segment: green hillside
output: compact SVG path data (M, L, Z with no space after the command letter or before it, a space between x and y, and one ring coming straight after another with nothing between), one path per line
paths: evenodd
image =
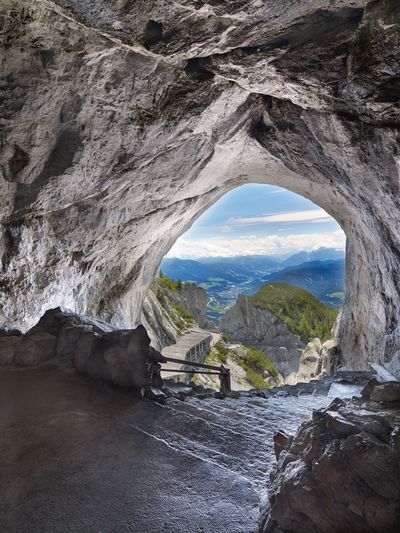
M285 283L274 283L265 285L253 296L247 296L248 301L258 307L270 310L279 317L280 320L285 323L292 332L300 337L304 342L308 342L311 338L319 337L323 342L331 337L330 333L338 313L338 311L328 307L304 289Z
M160 275L156 277L150 287L150 289L155 295L161 307L161 311L164 316L169 318L177 328L179 334L183 334L189 328L193 326L196 322L192 312L188 309L186 304L182 301L181 290L183 285L180 280L176 281L169 278L160 271Z

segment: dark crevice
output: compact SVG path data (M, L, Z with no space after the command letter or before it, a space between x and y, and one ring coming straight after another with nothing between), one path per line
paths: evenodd
M149 20L146 25L143 35L143 45L148 48L162 40L163 36L163 23L152 20Z
M15 201L15 209L23 209L29 203L35 201L40 190L54 177L63 175L73 164L75 155L83 149L83 142L79 130L75 127L71 126L65 126L60 130L57 140L44 165L42 171L39 175L31 184L19 183Z
M8 163L9 177L9 181L15 181L15 179L22 170L26 167L29 162L29 155L21 148L16 144L14 144L13 149L13 153Z
M191 78L201 82L210 80L214 78L215 74L206 68L204 63L201 59L197 58L190 58L187 62L185 69L186 74Z
M4 273L6 271L12 259L17 255L18 255L19 247L22 237L22 228L19 226L9 226L5 227L4 234L4 240L5 250L2 257L2 269Z

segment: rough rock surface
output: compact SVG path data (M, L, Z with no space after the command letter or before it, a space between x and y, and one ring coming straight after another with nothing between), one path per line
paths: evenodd
M0 337L0 367L33 367L50 362L67 369L73 368L93 378L112 382L121 386L140 388L153 384L159 385L157 373L153 375L154 367L150 363L156 363L162 359L162 355L150 346L150 340L144 327L140 326L134 330L118 330L106 323L59 308L55 308L46 312L37 324L24 335L9 335Z
M376 385L371 395L371 400L375 401L388 402L400 402L400 382L388 382L381 385Z
M307 382L321 375L323 372L322 344L319 338L316 338L308 343L300 355L298 368L297 372L290 374L286 380L286 383L291 384L298 382Z
M235 304L227 310L221 319L220 324L222 330L232 342L239 342L247 346L255 347L265 352L275 364L281 373L285 377L292 373L296 373L299 369L300 355L305 345L297 336L292 333L289 329L274 313L267 309L263 309L251 303L244 295L240 294Z
M1 79L0 117L1 185L1 321L27 328L48 308L62 304L80 313L89 313L125 327L138 324L144 296L162 257L194 220L227 191L246 182L274 183L311 199L338 220L347 235L346 296L336 337L348 368L364 368L368 358L388 362L400 347L399 108L399 2L395 0L216 1L184 0L180 2L111 0L84 1L76 0L2 0L0 7Z
M164 347L176 343L180 336L180 333L176 324L164 307L157 298L156 294L151 290L149 290L145 298L143 303L140 321L146 329L152 342L156 349L160 350Z
M390 361L385 365L388 371L394 375L399 381L400 379L400 350L398 350Z
M269 492L269 504L264 510L262 532L291 532L302 533L317 532L332 533L340 531L367 532L397 532L400 516L400 402L382 405L376 402L366 402L360 399L346 400L335 399L327 409L314 412L312 421L304 423L292 440L281 433L275 438L275 447L278 458L278 465L272 476L272 483ZM374 387L385 389L391 384Z

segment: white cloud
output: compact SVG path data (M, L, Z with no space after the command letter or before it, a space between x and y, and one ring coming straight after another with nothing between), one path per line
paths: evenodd
M201 240L191 241L180 238L171 249L167 255L170 257L191 258L224 256L229 257L243 255L267 255L281 253L293 253L303 250L313 250L324 247L343 249L345 246L345 233L340 229L333 232L285 236L273 235L257 238L252 235L242 238L241 237L232 239L212 238Z
M232 228L230 226L226 225L221 227L220 226L220 231L223 233L228 233L232 231Z
M270 215L234 219L232 222L238 225L247 225L263 223L292 222L317 221L321 221L322 218L328 220L333 218L322 209L317 209L315 210L309 210L292 212Z

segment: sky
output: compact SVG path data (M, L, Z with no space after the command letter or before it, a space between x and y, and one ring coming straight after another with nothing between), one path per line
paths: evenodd
M276 186L256 184L247 184L234 189L226 194L197 219L189 230L179 238L166 256L193 259L204 257L226 257L246 255L279 255L295 253L304 250L310 251L323 247L345 249L345 236L338 223L323 210L303 197Z

